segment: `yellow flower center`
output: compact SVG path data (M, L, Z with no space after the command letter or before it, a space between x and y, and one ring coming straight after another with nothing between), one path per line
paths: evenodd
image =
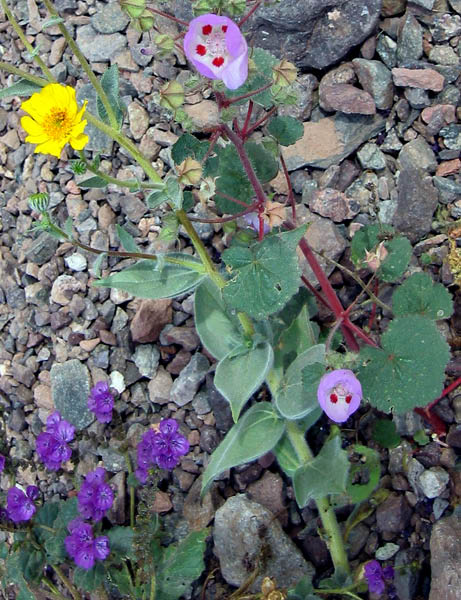
M55 107L51 109L51 110L45 118L43 123L43 127L50 140L57 141L69 136L72 128L72 122L67 112L66 111Z

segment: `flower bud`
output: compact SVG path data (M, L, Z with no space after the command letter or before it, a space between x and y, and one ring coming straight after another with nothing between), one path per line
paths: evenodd
M161 106L170 110L174 111L182 105L184 101L184 90L181 84L176 81L171 81L166 84L161 88L160 93L161 98L160 103Z
M155 19L152 13L148 10L144 10L140 16L132 21L132 25L137 31L144 32L150 31L153 27Z
M120 5L123 11L127 13L130 17L135 19L141 16L144 11L146 7L146 3L145 0L120 0Z
M375 272L378 270L382 263L386 258L388 254L387 250L384 246L384 242L381 242L377 247L375 252L370 252L366 251L365 263L367 264L371 271Z
M170 36L166 34L157 34L154 38L155 43L161 52L160 53L162 57L172 52L174 48L174 39Z
M188 156L177 168L178 176L180 183L187 185L196 185L200 181L202 174L202 167L200 163L194 159Z
M272 75L275 84L281 87L285 87L292 84L296 80L297 74L297 68L291 63L283 59L282 61L273 67L273 71Z
M28 200L29 205L31 209L42 214L46 212L48 208L49 204L49 195L46 193L37 193L30 196Z

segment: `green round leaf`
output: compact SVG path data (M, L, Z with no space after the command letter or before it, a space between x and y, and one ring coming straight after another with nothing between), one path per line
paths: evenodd
M298 120L293 117L287 116L277 116L271 120L267 127L268 131L281 145L286 146L292 145L303 136L304 132L303 124Z
M402 283L394 293L392 299L392 305L393 311L396 316L411 314L420 314L434 320L449 318L453 312L453 302L448 291L442 284L434 283L431 276L428 273L420 272L412 275Z

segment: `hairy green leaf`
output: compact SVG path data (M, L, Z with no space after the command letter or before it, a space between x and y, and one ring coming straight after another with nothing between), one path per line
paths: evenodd
M121 242L124 249L128 252L140 252L140 251L132 235L127 232L124 228L117 224L116 227L117 234Z
M270 121L267 128L269 133L283 146L288 146L293 144L303 136L304 132L303 124L299 120L289 116L277 116Z
M22 79L7 88L2 88L0 91L0 100L6 98L13 96L31 96L33 93L38 92L42 89L42 86L36 84L24 79Z
M209 143L205 141L200 141L194 136L188 133L185 133L175 142L171 148L171 153L174 163L177 165L181 164L186 158L191 157L201 162L209 148Z
M103 188L105 187L109 184L106 180L99 176L94 176L78 183L77 186L83 189L96 188Z
M111 528L107 533L109 538L111 553L112 553L120 558L127 558L134 559L135 555L133 547L133 541L134 531L129 527L117 526Z
M395 423L393 421L386 419L378 419L373 423L372 436L373 440L385 448L393 448L398 446L401 442L401 438L397 431Z
M251 163L261 183L266 183L275 178L278 172L278 163L274 156L265 149L263 145L250 141L245 144L245 150L246 150Z
M250 70L249 76L245 83L236 90L225 90L225 95L229 98L234 98L247 93L252 92L264 86L272 81L272 67L280 61L267 51L260 48L253 48L250 57L254 70ZM273 105L270 89L267 89L251 97L254 102L267 109ZM237 102L237 104L247 103L247 98Z
M222 292L226 302L235 309L244 311L256 319L262 319L280 310L298 290L300 281L300 274L298 262L295 250L298 243L305 231L305 225L293 231L266 236L262 242L253 242L249 247L239 246L234 246L224 252L222 258L231 271L231 278Z
M191 291L205 278L205 274L192 268L196 264L200 268L201 262L197 259L187 254L175 253L169 253L166 257L178 258L190 264L191 268L182 265L167 263L161 271L157 270L155 261L147 260L141 260L129 267L106 278L92 282L96 287L111 287L124 290L139 297L153 299L173 297Z
M395 316L399 316L411 314L420 314L434 320L449 318L453 312L453 302L447 289L441 284L433 282L432 278L428 273L420 272L412 275L402 283L393 294L392 301L392 306Z
M214 380L214 385L230 404L234 421L236 422L243 407L253 394L262 384L273 363L273 352L272 347L268 342L258 345L241 354L234 356L234 349L217 364Z
M235 198L246 205L250 205L254 194L253 189L240 161L237 151L233 145L229 145L224 148L219 148L217 151L219 161L218 165L216 187L217 194L215 198L216 205L222 213L236 214L243 210L245 207L219 195L219 191Z
M73 581L76 587L81 589L86 592L95 592L103 583L105 579L105 567L103 561L96 561L94 566L88 570L83 569L79 567L75 568Z
M45 566L45 557L42 551L35 549L29 544L23 544L19 552L18 561L18 565L25 579L29 583L38 583L42 576L43 570Z
M282 330L280 336L274 349L274 367L283 369L284 370L295 360L296 356L302 353L309 348L316 344L317 338L313 325L310 320L306 303L301 309L297 317L291 322L290 326Z
M169 201L169 197L166 190L156 190L151 192L145 201L151 210L154 210L160 206L164 203Z
M275 403L281 415L288 419L293 420L302 418L314 411L319 409L317 397L317 390L320 379L325 373L325 347L322 343L311 347L306 350L296 358L288 368L282 379L279 387L276 392Z
M341 448L341 437L337 435L326 442L316 457L308 463L302 466L295 472L293 480L295 495L299 507L303 507L307 505L310 500L330 495L343 493L346 489L347 480L349 471L349 462L347 456L347 452Z
M350 500L349 503L353 504L357 504L367 499L374 491L377 487L379 483L381 472L380 454L375 450L359 444L355 444L352 448L353 452L363 458L358 462L352 463L350 467L346 493ZM362 480L366 483L359 483L355 480Z
M445 377L445 368L450 357L448 344L443 340L433 321L419 315L411 315L394 319L381 339L382 348L363 347L359 356L361 363L357 375L362 385L364 397L374 406L384 412L404 413L418 406L424 406L441 394Z
M209 278L206 278L197 289L195 293L195 326L202 343L209 353L220 361L223 358L236 346L243 342L241 334L232 321L226 310L221 291Z
M253 405L230 430L213 454L203 476L202 487L202 495L206 492L213 480L229 468L254 460L272 450L284 433L285 423L276 413L271 403L267 402L260 402Z
M119 130L121 129L124 114L126 109L120 98L119 91L119 73L117 64L114 64L104 72L101 78L101 85L104 90L115 115ZM97 100L97 110L99 118L105 123L110 125L110 121L106 110L101 100L98 95Z

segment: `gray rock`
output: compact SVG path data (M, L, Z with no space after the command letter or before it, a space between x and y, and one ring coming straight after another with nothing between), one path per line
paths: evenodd
M114 58L119 52L125 48L127 44L126 37L119 33L114 33L106 35L102 34L96 32L92 25L83 25L77 29L77 43L85 57L90 61L101 62L107 62Z
M77 1L75 0L56 0L54 4L56 9L58 12L69 11L74 11L77 7Z
M69 269L79 272L84 271L87 267L87 260L85 256L77 252L65 258L65 262Z
M198 352L192 356L188 365L182 371L178 377L174 382L170 394L170 399L179 406L183 406L192 401L210 366L209 362L205 356Z
M205 391L197 393L192 403L192 407L197 415L201 415L208 414L211 410L208 397L208 393Z
M446 509L450 504L448 501L441 498L435 498L433 505L433 509L434 519L439 520Z
M229 403L214 386L212 376L208 375L206 378L207 383L206 388L208 395L208 399L214 416L216 421L216 428L221 432L227 432L232 427L234 423Z
M401 533L410 522L412 512L404 496L392 493L387 497L385 501L378 506L376 513L376 523L379 531L384 532Z
M346 2L339 0L329 0L323 3L316 0L286 0L278 4L261 7L247 23L254 45L268 50L280 57L292 61L300 67L312 67L320 69L337 62L341 58L353 47L363 42L373 31L378 21L381 4L381 0L350 0Z
M431 101L428 93L426 90L415 88L407 88L404 92L405 97L412 108L417 109L422 109L426 107L431 105Z
M409 62L416 61L420 59L423 53L423 47L422 43L423 39L423 31L421 26L412 13L408 11L405 16L404 22L399 32L397 44L397 61L399 65L405 65Z
M372 96L378 109L388 109L392 107L394 89L391 71L379 61L356 58L352 62L361 86Z
M411 4L418 6L427 10L432 10L435 2L435 0L411 0Z
M104 464L104 466L108 471L116 473L126 470L126 461L124 455L111 448L104 448L100 447L98 450Z
M443 65L452 66L459 65L460 58L450 46L436 46L429 52L429 61Z
M213 535L214 551L220 562L221 572L227 583L236 586L242 585L248 578L260 562L260 558L263 547L268 546L271 551L250 587L250 591L255 593L260 591L262 579L266 576L275 578L279 587L291 587L304 576L315 574L311 564L307 562L291 540L283 531L279 523L269 511L260 505L247 499L244 495L240 494L228 499L224 505L216 511Z
M133 356L133 359L141 375L150 379L154 377L157 371L160 358L160 353L156 346L152 344L144 344L137 346Z
M377 46L376 50L385 65L390 69L394 68L397 64L397 45L395 41L390 37L384 34L378 37Z
M461 0L449 0L449 3L453 10L457 12L457 13L461 13Z
M377 171L382 170L386 167L386 163L385 156L381 151L376 144L372 143L366 143L357 153L357 157L363 169L371 169Z
M109 137L91 124L87 123L85 129L85 133L89 136L89 140L85 148L87 150L91 150L95 152L99 152L110 155L111 153L113 141ZM97 111L96 99L97 97L96 92L91 84L85 84L78 88L76 95L78 103L81 104L86 100L88 100L88 110L93 114L98 114ZM89 24L84 27L91 27Z
M60 412L62 417L70 422L79 430L83 429L94 421L94 415L87 409L87 402L90 390L89 374L86 366L82 364L79 360L73 359L60 364L56 363L51 367L51 385L53 402L56 409Z
M50 261L50 260L54 255L59 243L59 241L45 232L41 233L27 250L25 254L27 259L35 264L42 265Z
M434 187L430 176L426 176L422 170L408 168L410 169L403 169L400 173L398 184L398 201L396 213L395 212L393 223L396 228L403 233L413 242L418 241L430 231L433 215L437 206L438 200L438 194L436 188Z
M430 27L434 43L435 42L443 42L461 34L461 17L458 15L451 15L447 13L441 15L435 16Z
M427 498L435 498L441 495L447 486L449 479L449 474L441 466L434 466L424 471L419 477L419 484L422 491Z
M453 123L445 127L440 130L440 134L444 141L445 146L450 149L461 150L461 125Z
M27 424L24 411L20 406L12 411L8 419L8 426L11 430L19 433L20 432L27 428Z
M91 23L95 30L103 34L110 34L124 30L130 21L130 18L122 11L118 2L111 2L108 4L100 6L98 11L91 17Z
M409 567L414 560L417 564L422 562L423 558L423 554L418 550L402 550L396 554L394 561L395 571L393 584L394 584L397 594L397 598L400 600L414 600L416 593L420 576L420 569L413 569ZM436 600L442 600L442 597L441 597Z
M431 588L429 600L460 600L461 580L461 571L459 567L461 563L461 519L459 514L455 513L436 522L433 527L430 540L431 562Z
M432 173L437 169L437 159L432 149L422 136L419 136L405 144L399 154L398 160L399 160L401 169L414 169L419 168L425 171Z

